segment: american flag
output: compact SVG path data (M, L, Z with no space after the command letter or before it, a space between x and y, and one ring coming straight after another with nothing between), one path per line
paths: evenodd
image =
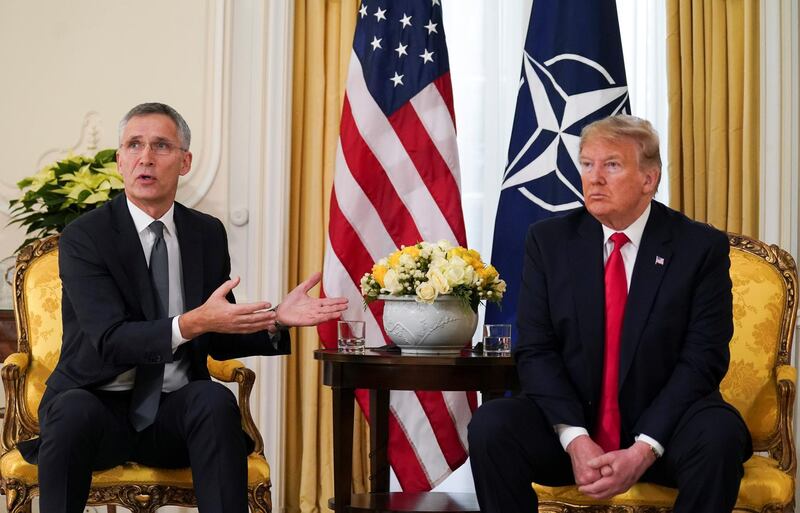
M388 342L382 327L382 305L379 300L363 310L359 281L375 262L403 245L444 239L465 247L466 241L460 195L459 165L448 58L440 0L363 0L358 13L341 120L323 275L323 293L328 296L345 296L351 301L345 318L366 320L367 346L378 346ZM467 459L466 426L476 406L475 392L423 392L403 391L390 394L389 461L404 491L429 491ZM336 347L335 323L328 323L318 328L324 346ZM368 394L359 390L356 397L363 411L368 415Z

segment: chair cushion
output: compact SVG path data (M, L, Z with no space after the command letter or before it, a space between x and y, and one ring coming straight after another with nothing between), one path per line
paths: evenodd
M134 463L127 463L110 469L93 473L92 486L97 487L113 486L128 483L143 485L157 484L185 488L192 488L192 482L190 468L174 469L168 469L149 467ZM15 479L30 485L38 483L38 467L25 461L17 449L13 449L0 458L0 474L5 480ZM269 481L270 473L269 465L263 456L253 453L248 458L248 486Z
M731 354L729 369L720 386L724 398L741 412L757 447L774 435L778 422L778 407L774 373L778 349L777 345L781 339L781 322L786 304L786 285L778 270L759 256L740 250L732 249L730 254L731 262L730 273L733 285L733 311L734 333L730 344Z
M745 474L742 480L736 508L760 510L767 504L785 505L792 501L794 494L794 484L792 478L783 471L779 469L775 460L764 456L754 455L744 464ZM586 505L614 505L637 506L646 505L664 507L672 507L678 490L648 483L635 484L628 492L603 501L592 499L578 492L576 486L550 487L542 486L534 483L533 486L541 502L558 502L581 506Z
M62 332L61 299L62 290L58 267L58 251L56 250L35 259L30 263L24 283L25 313L27 317L28 339L31 350L30 366L27 372L24 397L28 413L38 422L38 407L45 389L45 382L52 372L58 362L61 348Z

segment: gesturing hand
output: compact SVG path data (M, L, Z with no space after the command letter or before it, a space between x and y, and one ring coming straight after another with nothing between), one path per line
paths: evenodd
M316 272L290 292L276 309L277 319L280 324L287 326L314 326L323 322L341 317L341 312L347 309L348 300L342 297L322 298L315 298L308 295L308 291L314 287L321 280L321 272Z
M231 304L226 297L230 291L239 284L241 278L238 277L225 282L213 292L209 298L200 306L182 315L179 320L179 327L184 338L191 339L208 332L227 333L252 333L267 329L275 324L276 312L266 310L272 305L267 302L258 302L239 304Z

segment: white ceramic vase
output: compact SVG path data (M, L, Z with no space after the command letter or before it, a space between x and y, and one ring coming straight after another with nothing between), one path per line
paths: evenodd
M417 302L414 296L397 296L383 295L378 298L384 301L383 325L387 334L403 353L418 354L455 354L469 346L477 325L477 313L455 296L440 296L431 304Z

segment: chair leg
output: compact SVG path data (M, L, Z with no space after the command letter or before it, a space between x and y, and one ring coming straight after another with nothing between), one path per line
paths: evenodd
M271 513L272 510L271 495L270 491L271 483L267 482L268 483L260 483L254 487L248 487L248 502L250 507L251 513Z
M31 513L31 504L33 497L32 490L23 483L15 480L10 480L5 483L5 489L7 509L8 513Z

